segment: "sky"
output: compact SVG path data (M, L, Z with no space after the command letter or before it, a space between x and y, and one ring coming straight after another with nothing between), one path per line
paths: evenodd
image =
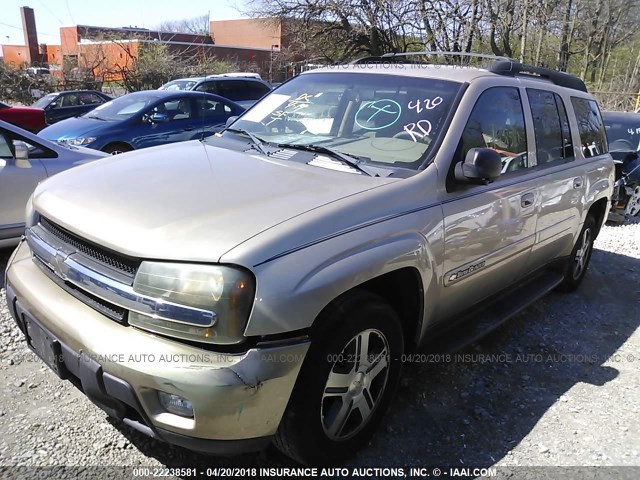
M85 25L115 27L135 26L143 28L154 28L163 21L189 18L209 14L211 20L224 20L244 17L238 8L244 4L243 0L60 0L0 0L0 44L24 45L20 7L27 6L34 10L39 43L60 44L59 30L60 26Z

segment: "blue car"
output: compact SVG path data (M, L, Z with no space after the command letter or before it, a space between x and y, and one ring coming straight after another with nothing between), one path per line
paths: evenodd
M113 99L101 92L90 90L73 90L47 94L32 105L32 107L44 109L45 115L46 123L50 125L59 121L84 114L100 105Z
M83 146L113 154L169 143L203 138L223 129L228 118L242 113L244 108L233 102L217 95L200 92L150 90L128 94L101 105L89 112L79 117L63 120L40 131L38 135L48 140L60 142L75 146Z

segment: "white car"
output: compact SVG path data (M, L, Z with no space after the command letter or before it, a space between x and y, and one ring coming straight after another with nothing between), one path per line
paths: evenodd
M24 230L25 224L25 207L31 194L40 181L62 171L85 162L108 156L106 153L82 147L65 146L46 140L4 121L0 121L0 249L17 244Z

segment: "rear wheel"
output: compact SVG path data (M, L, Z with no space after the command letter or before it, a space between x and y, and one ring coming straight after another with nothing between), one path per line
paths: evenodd
M130 145L123 143L113 143L115 144L110 144L105 147L101 150L112 155L115 155L133 150L133 149Z
M331 464L350 456L368 441L389 405L399 380L404 343L401 325L396 313L383 299L366 292L355 292L329 306L318 319L322 328L313 336L311 345L277 434L275 444L283 453L304 464Z
M569 292L574 291L581 283L586 273L590 260L596 235L596 224L593 216L588 215L584 223L583 228L571 253L565 272L563 281L558 288L560 291Z
M625 213L630 216L640 216L640 185L636 185L633 189L632 193L628 201Z

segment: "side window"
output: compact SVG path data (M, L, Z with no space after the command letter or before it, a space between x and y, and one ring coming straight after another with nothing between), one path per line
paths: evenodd
M103 103L103 101L98 95L91 93L85 92L87 93L80 93L79 96L79 101L80 105L91 105L96 104Z
M55 151L49 149L26 138L8 131L0 132L0 158L13 158L14 153L13 152L12 143L16 140L24 142L28 148L30 158L37 158L41 159L50 158L57 158L58 156Z
M608 152L608 148L605 127L597 103L593 100L575 97L571 99L579 130L582 153L587 158Z
M199 85L194 90L199 91L209 93L220 94L216 86L216 82L206 82Z
M169 120L181 120L190 119L192 116L192 112L191 103L189 98L182 98L182 99L166 101L155 106L149 113L151 115L158 113L167 115Z
M536 156L538 165L546 164L552 162L565 159L567 153L572 157L572 147L571 140L566 112L561 98L552 92L535 89L526 89L532 113L536 145Z
M259 82L255 81L249 81L245 83L247 83L248 91L247 96L249 100L256 100L267 94L271 90L267 86Z
M522 104L519 90L514 87L494 87L483 92L476 103L463 132L459 147L457 161L462 161L471 148L489 148L498 152L503 158L503 174L528 167L526 132Z
M247 93L249 93L246 84L247 82L239 80L226 80L218 82L219 95L234 101L249 100Z
M209 99L196 98L197 111L203 116L205 120L213 119L221 121L231 116L232 112L231 108L223 103Z
M71 93L63 96L59 104L62 107L66 107L75 106L79 105L78 98L77 94Z
M0 134L0 158L6 158L8 159L13 158L13 154L7 139L1 132ZM1 163L0 166L4 166Z

